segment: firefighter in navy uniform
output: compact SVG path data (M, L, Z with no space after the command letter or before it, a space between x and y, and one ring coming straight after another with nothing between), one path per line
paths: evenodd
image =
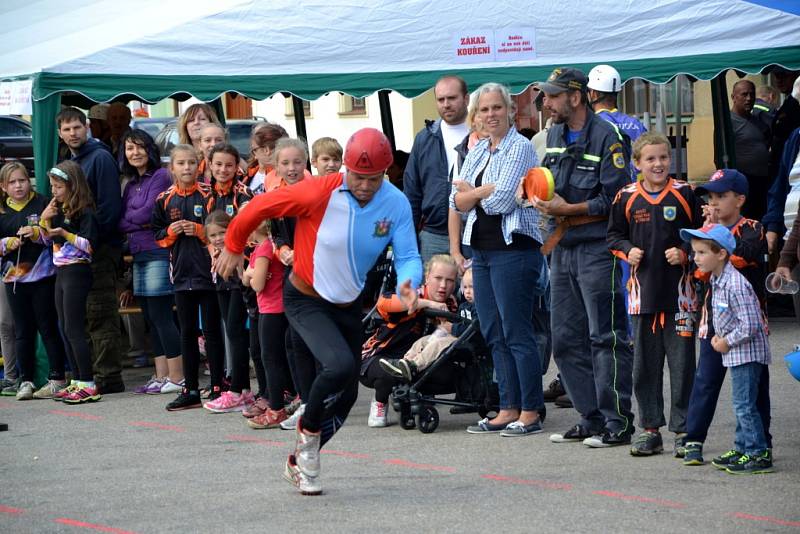
M606 246L606 233L611 204L617 192L630 181L629 153L624 146L625 140L614 125L594 114L588 104L587 93L588 78L582 71L571 68L555 69L540 89L544 92L544 105L551 114L554 123L548 133L544 165L550 169L555 181L555 194L552 200L530 199L534 207L553 218L556 226L542 248L543 253L551 252L551 318L554 355L566 390L580 416L578 423L565 432L551 435L552 442L581 442L591 447L607 447L628 444L634 428L631 410L632 352L629 341L626 308L621 283L621 268Z

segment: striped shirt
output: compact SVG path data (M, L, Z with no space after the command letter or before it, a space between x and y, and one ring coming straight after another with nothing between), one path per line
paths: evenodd
M716 335L724 338L730 347L730 351L722 355L722 363L726 368L754 362L767 365L771 362L770 349L759 301L751 285L746 279L729 261L720 276L711 276L713 320Z
M519 184L529 169L538 165L536 153L529 141L512 127L493 152L490 148L490 142L488 138L480 140L469 152L462 166L459 179L465 181L474 186L478 176L484 168L482 184L495 184L495 190L489 197L481 200L480 205L487 215L502 215L502 233L506 245L512 245L512 234L517 233L526 235L541 243L542 239L539 229L539 212L535 209L524 209L517 205L515 196ZM470 246L473 226L478 217L474 208L469 211L465 225L462 243ZM449 200L450 209L458 211L455 202L456 187L452 186Z

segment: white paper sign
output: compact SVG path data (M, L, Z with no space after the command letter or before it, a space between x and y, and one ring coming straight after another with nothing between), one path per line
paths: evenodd
M7 82L0 82L0 115L32 115L32 79Z
M530 60L536 58L535 37L535 30L531 27L519 27L517 28L507 28L495 31L495 60L502 62L511 61Z
M536 58L535 31L533 27L516 27L497 30L470 30L459 33L453 35L453 61L460 63L489 62L503 62L526 61Z
M493 30L472 30L454 35L453 39L454 47L454 61L462 63L494 61L494 34Z

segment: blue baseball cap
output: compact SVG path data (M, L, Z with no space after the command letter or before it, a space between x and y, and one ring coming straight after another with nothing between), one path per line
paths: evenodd
M730 191L743 195L748 195L749 191L749 185L747 179L744 174L734 169L722 169L714 172L708 182L696 188L699 194L706 192L724 193Z
M692 238L699 239L712 240L731 254L732 254L736 246L735 238L725 225L715 224L710 224L698 229L680 229L680 236L683 241L689 242Z

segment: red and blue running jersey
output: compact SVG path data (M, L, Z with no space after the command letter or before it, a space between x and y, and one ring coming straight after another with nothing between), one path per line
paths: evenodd
M384 181L370 202L362 208L348 189L344 174L338 173L320 177L307 178L295 184L256 196L243 208L230 224L225 239L225 248L234 253L241 253L249 235L263 220L287 216L298 217L294 239L294 273L315 289L322 298L333 303L348 303L357 299L363 289L367 274L387 246L391 243L397 278L400 283L410 279L413 287L418 287L422 277L422 268L413 225L410 205L405 195L388 181Z

